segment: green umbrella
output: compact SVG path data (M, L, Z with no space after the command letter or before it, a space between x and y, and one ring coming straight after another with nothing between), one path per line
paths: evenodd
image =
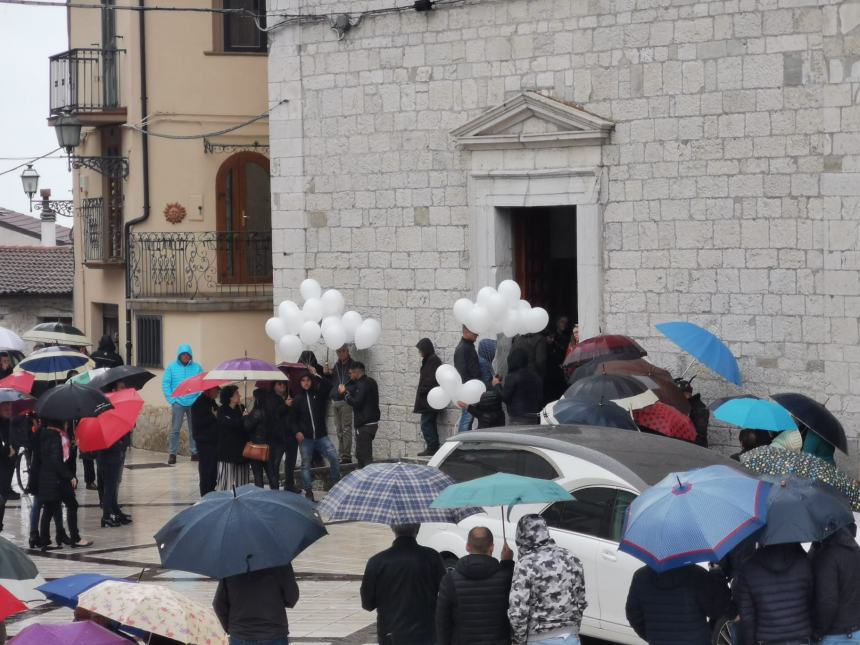
M492 475L449 486L432 502L431 508L456 508L502 506L502 527L504 535L504 506L508 506L508 516L513 505L575 500L573 496L561 486L553 481L503 473L497 473Z

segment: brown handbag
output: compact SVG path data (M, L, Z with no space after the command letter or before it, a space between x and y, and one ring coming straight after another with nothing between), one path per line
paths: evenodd
M247 442L244 447L243 452L243 456L244 458L256 461L267 462L269 458L269 454L270 448L268 444L259 444L251 442Z

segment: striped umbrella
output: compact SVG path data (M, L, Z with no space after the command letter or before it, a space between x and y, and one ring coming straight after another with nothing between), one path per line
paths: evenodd
M37 343L60 345L69 345L74 347L87 346L91 346L92 344L86 335L79 329L72 325L56 322L48 322L37 325L28 331L23 335L23 339Z
M89 357L66 346L51 346L35 351L20 362L15 368L15 372L25 371L33 374L36 381L66 381L69 371L75 371L79 373L87 371L95 367L94 361Z
M217 380L240 381L284 381L288 379L279 368L272 364L258 359L243 357L229 360L221 363L211 370L203 380L208 381Z

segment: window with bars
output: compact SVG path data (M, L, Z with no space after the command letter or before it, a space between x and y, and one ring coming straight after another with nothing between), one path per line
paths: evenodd
M225 14L223 21L223 45L224 51L242 52L267 52L267 34L258 29L251 15L235 13L237 14ZM262 27L266 26L265 17L266 9L265 0L223 0L223 7L229 9L243 9L259 17L259 22Z
M137 338L136 349L136 362L137 366L162 368L162 317L158 315L136 315L136 334Z

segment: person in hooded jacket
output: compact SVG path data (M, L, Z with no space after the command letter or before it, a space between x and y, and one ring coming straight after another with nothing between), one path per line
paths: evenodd
M194 362L192 350L190 344L182 344L178 347L176 360L168 365L165 371L162 382L162 389L166 400L171 407L171 433L169 439L169 453L168 464L172 465L176 463L176 456L178 449L183 420L187 418L189 443L192 461L197 461L197 449L192 430L193 423L191 415L191 407L200 394L191 394L180 397L173 397L172 393L183 381L204 371L199 363Z
M456 404L462 409L466 409L478 422L478 429L501 427L505 425L506 419L503 407L501 388L497 385L484 392L479 399L478 403L469 405L459 400Z
M469 531L466 547L467 555L461 558L453 569L449 571L440 583L436 607L436 645L506 645L510 643L510 625L507 617L508 603L514 566L512 550L505 544L501 552L501 562L492 557L494 547L492 531L485 527L474 527Z
M197 446L199 459L198 466L199 490L201 498L215 489L217 480L217 446L218 440L217 415L218 407L216 402L219 392L219 387L212 387L205 391L196 399L191 408L192 416L192 430L194 439Z
M95 363L95 368L111 368L124 365L124 362L121 356L116 350L116 346L110 335L105 334L100 339L97 350L92 353L91 357Z
M640 568L633 576L626 603L626 614L628 621L639 637L651 645L711 645L711 631L708 621L732 614L730 593L724 577L716 571L711 572L697 565L689 565L659 573L647 566Z
M497 345L497 341L493 339L482 339L478 345L478 357L481 379L487 388L491 387L492 381L495 375L493 367L493 362L496 355Z
M538 415L543 406L543 383L541 377L529 367L527 353L521 348L512 350L508 358L508 372L505 377L501 392L502 398L507 407L509 425L520 425L535 424L539 422ZM503 383L496 377L493 381L494 387Z
M745 564L735 579L733 593L740 617L740 627L745 643L787 644L808 643L813 634L812 615L814 580L811 565L806 553L799 544L777 544L760 547Z
M533 333L521 334L514 337L511 347L511 352L520 349L524 350L526 353L528 365L539 377L542 382L546 374L548 347L546 338L541 331L540 333Z
M812 567L814 579L814 634L821 639L821 645L856 644L860 639L860 548L856 541L856 524L840 529L821 543L817 548L812 559Z
M545 519L539 515L530 514L522 517L517 525L516 540L519 558L514 569L508 611L514 645L530 644L561 645L579 645L579 630L583 613L588 604L585 598L585 580L581 562L568 550L557 545L551 537Z
M441 366L442 361L436 354L432 341L428 338L422 338L416 345L422 359L413 412L420 415L420 429L426 444L425 450L418 453L418 456L427 456L435 454L439 447L439 440L437 424L439 411L431 407L427 400L428 392L438 385L435 375L436 370Z
M338 454L327 433L326 420L326 408L332 383L328 379L322 378L313 366L299 376L300 389L298 394L286 402L291 410L291 427L298 442L302 458L302 479L306 497L313 500L312 484L313 480L311 468L314 454L319 454L329 462L331 482L334 483L340 480L340 470Z

